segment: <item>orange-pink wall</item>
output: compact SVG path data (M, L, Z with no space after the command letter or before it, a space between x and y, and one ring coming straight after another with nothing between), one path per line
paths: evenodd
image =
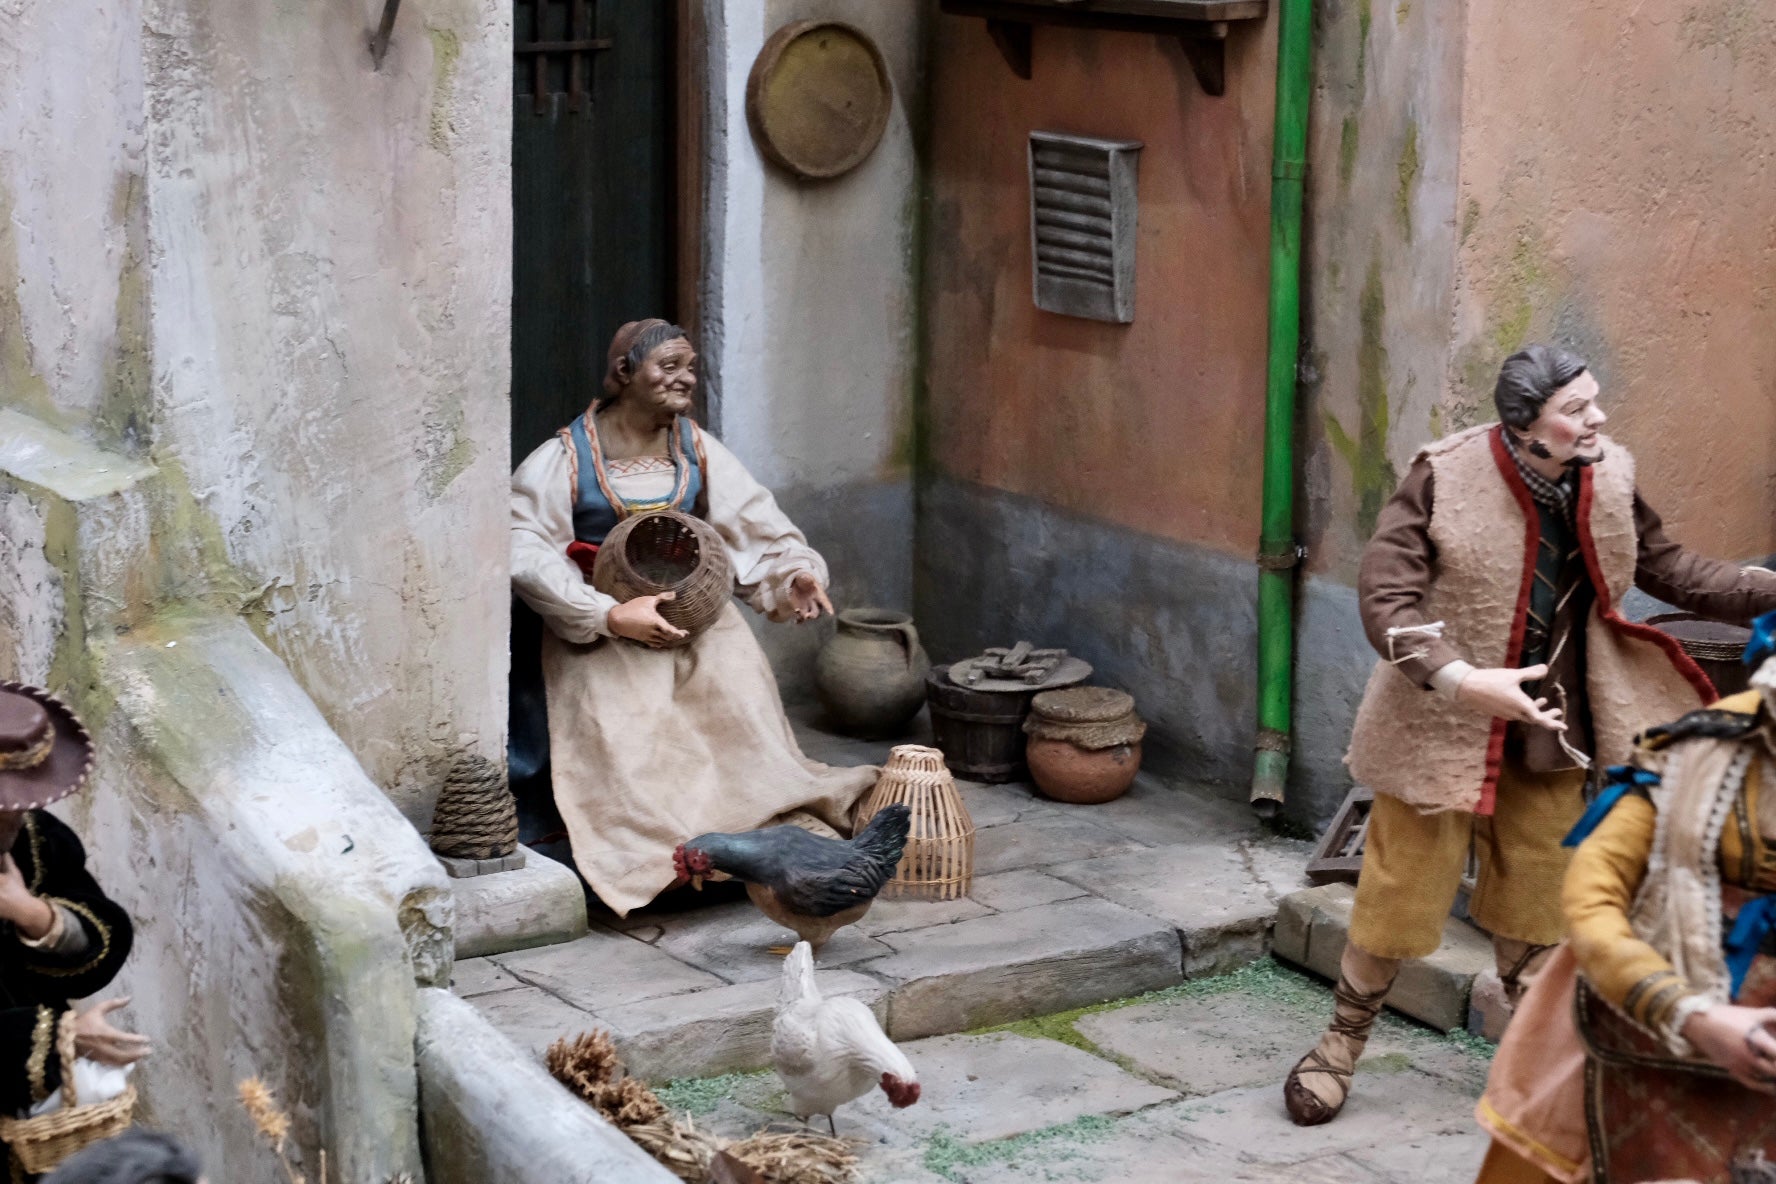
M1610 432L1635 450L1642 491L1683 541L1709 553L1739 558L1776 550L1776 6L1730 0L1694 0L1625 7L1610 0L1574 0L1539 8L1532 23L1511 0L1468 0L1460 199L1464 235L1459 254L1451 403L1481 402L1499 351L1521 336L1561 336L1592 356L1602 379Z
M1176 39L1151 35L1037 27L1034 39L1034 79L1023 82L1006 66L979 19L938 16L931 51L930 219L927 246L928 426L933 458L943 473L1167 538L1249 555L1257 539L1264 393L1274 35L1268 25L1236 28L1229 50L1227 95L1211 99L1201 91ZM1141 141L1135 321L1118 326L1046 313L1032 302L1026 144L1033 129Z

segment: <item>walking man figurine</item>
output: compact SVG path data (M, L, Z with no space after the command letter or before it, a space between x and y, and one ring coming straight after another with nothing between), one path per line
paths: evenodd
M1627 759L1636 731L1704 705L1716 697L1708 679L1668 636L1619 615L1630 586L1702 616L1743 624L1776 606L1776 573L1694 555L1666 537L1659 518L1638 494L1630 452L1600 434L1599 386L1583 360L1559 348L1533 344L1504 361L1494 395L1500 423L1468 429L1423 448L1380 517L1359 569L1359 598L1365 632L1380 656L1358 713L1346 763L1375 796L1331 1026L1286 1078L1285 1103L1294 1122L1311 1126L1336 1118L1351 1091L1352 1073L1401 962L1436 950L1472 846L1480 869L1469 915L1492 936L1498 970L1513 1003L1562 931L1560 890L1569 855L1559 843L1583 811L1586 769Z

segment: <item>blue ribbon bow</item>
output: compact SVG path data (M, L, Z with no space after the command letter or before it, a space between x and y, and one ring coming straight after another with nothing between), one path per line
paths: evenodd
M1609 767L1606 771L1606 786L1590 804L1584 813L1562 841L1562 847L1576 847L1596 829L1625 794L1638 787L1649 791L1661 783L1659 774L1630 765L1623 764Z
M1731 998L1737 1000L1752 963L1770 934L1776 930L1776 895L1766 895L1751 900L1741 907L1733 927L1724 944L1725 961L1731 976Z
M1755 618L1751 623L1752 635L1746 646L1742 660L1747 667L1756 667L1776 653L1776 611L1772 611Z

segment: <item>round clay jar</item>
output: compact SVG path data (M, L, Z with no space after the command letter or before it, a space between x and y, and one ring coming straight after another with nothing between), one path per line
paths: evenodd
M1123 692L1101 687L1077 687L1040 693L1032 700L1031 713L1024 726L1029 738L1025 759L1038 790L1052 799L1075 804L1099 804L1119 797L1128 789L1140 767L1145 726L1136 714L1132 697Z

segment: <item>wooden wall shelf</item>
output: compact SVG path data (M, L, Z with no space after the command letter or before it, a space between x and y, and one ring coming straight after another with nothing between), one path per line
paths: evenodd
M1225 44L1232 23L1262 20L1267 16L1270 0L941 0L941 11L952 15L984 18L989 33L1011 70L1025 81L1033 77L1033 27L1038 24L1177 36L1201 86L1211 97L1225 94Z

